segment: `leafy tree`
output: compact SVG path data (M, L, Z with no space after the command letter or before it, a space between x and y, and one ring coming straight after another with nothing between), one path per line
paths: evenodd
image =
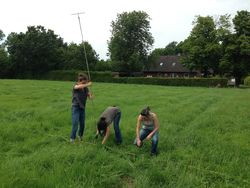
M179 55L177 54L181 52L181 50L179 46L178 42L174 41L172 43L171 41L168 45L167 44L165 48L157 48L152 51L150 55L156 56L160 56L175 55Z
M223 58L221 59L220 66L223 71L224 72L228 72L232 74L236 79L236 84L239 85L244 77L245 76L250 72L250 60L249 62L250 56L250 12L246 11L238 11L236 16L235 16L233 20L234 26L236 33L234 33L228 36L228 39L226 44L225 45L225 52Z
M164 55L178 55L181 51L180 47L179 46L178 42L174 41L172 42L171 42L165 47L164 51Z
M219 16L219 18L215 21L216 23L216 33L218 41L222 44L226 43L228 39L228 36L232 34L232 30L231 15L227 14Z
M94 70L99 58L97 54L90 44L88 42L84 42L84 44L80 44L78 45L74 43L69 44L67 48L64 51L64 64L63 68L65 69L69 69L74 70L72 69L79 70L87 70L87 68L84 50L84 46L82 45L85 45L86 55L87 53L87 59L89 67L90 70Z
M236 29L236 35L239 36L243 35L248 36L250 36L250 12L248 11L238 11L236 16L235 16L233 20L235 31Z
M0 28L0 42L4 37L5 36L2 30Z
M103 60L99 60L101 61L98 61L95 67L95 70L98 71L111 71L112 69L111 62L109 60L105 61Z
M9 60L8 55L4 48L0 48L0 78L4 78L8 76L9 72Z
M4 43L1 42L4 39L5 35L1 29L0 31L0 78L7 77L7 76L9 72L9 60L8 55L4 47Z
M66 46L63 41L58 35L54 34L54 31L45 29L43 26L30 26L26 32L27 33L11 33L7 38L6 44L10 58L11 63L13 72L16 74L30 73L33 74L46 72L50 70L54 70L60 68L61 59L62 55L62 49L60 48L65 48Z
M0 28L0 48L1 46L1 42L4 38L5 36L2 30Z
M195 25L194 26L189 37L185 40L181 46L181 47L183 51L184 55L182 59L183 64L192 70L192 69L196 69L202 71L204 74L204 76L207 76L208 72L209 69L213 69L215 73L219 73L219 60L221 56L221 50L219 42L217 38L216 31L216 26L214 21L212 17L209 16L205 17L198 16L193 23Z
M147 57L148 53L151 48L154 41L152 35L149 30L150 30L150 25L149 18L148 14L142 11L134 11L132 12L126 12L117 15L117 19L110 24L112 28L110 41L108 43L108 48L111 60L112 60L114 68L118 71L123 71L129 73L136 71L141 71L147 61Z

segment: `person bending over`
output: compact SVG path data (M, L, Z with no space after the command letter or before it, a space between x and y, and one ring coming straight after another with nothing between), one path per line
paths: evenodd
M121 116L121 112L119 108L114 106L109 106L111 107L107 107L100 117L97 124L97 130L95 138L97 139L99 134L102 138L103 136L102 144L105 144L110 134L110 126L113 121L116 140L116 144L118 145L122 143L122 139L121 132L119 126L119 124Z

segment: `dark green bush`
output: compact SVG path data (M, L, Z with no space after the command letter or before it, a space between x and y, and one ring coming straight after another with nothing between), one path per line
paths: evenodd
M188 86L209 87L226 87L227 85L227 79L223 78L166 78L154 77L150 78L142 77L113 77L112 73L110 72L90 72L91 80L95 82L121 83L134 84L160 85L171 86ZM79 73L83 73L87 74L87 73L83 71L69 70L58 70L56 71L51 71L45 74L41 75L33 75L33 79L57 80L70 81L75 81ZM32 79L30 76L26 78Z
M244 85L246 86L250 86L250 76L247 76L244 80Z
M209 87L226 87L227 83L227 79L223 78L155 78L135 77L127 77L125 78L114 78L114 81L112 82L120 83L139 84L161 85L170 86L190 86Z
M77 79L77 75L80 73L84 73L88 75L87 72L83 71L69 70L58 70L56 71L51 71L42 76L43 77L39 79L54 80L60 80L71 81L75 81ZM106 80L108 81L112 79L112 75L111 72L90 72L90 76L92 81L101 82L105 81Z

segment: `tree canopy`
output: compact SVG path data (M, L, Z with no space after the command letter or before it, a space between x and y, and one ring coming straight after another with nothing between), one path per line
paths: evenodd
M89 42L85 41L83 44L65 43L61 37L57 35L51 29L46 29L42 26L30 26L25 33L17 33L13 32L8 35L6 41L4 32L0 29L0 77L6 75L9 77L27 73L36 74L47 72L51 70L66 69L81 69L86 70L86 66L84 50L85 45L90 70L108 70L126 72L128 76L133 72L141 71L145 69L149 69L159 56L181 54L181 61L185 66L191 70L200 70L206 77L211 69L214 75L227 76L236 78L236 83L239 84L250 72L250 11L238 11L233 20L229 14L223 15L217 17L207 16L196 16L193 22L193 28L188 37L183 41L178 42L172 41L162 48L156 48L150 54L154 40L150 30L150 16L145 12L141 11L125 12L118 14L116 20L111 22L111 36L108 42L108 48L110 59L106 61L102 60L100 61L98 55Z
M225 45L225 49L224 54L221 60L220 66L223 71L224 72L231 73L236 79L236 83L239 84L242 80L250 71L250 12L246 11L238 11L236 16L234 17L233 21L234 27L236 32L229 35L228 36Z
M40 73L59 68L61 57L61 48L65 48L66 46L62 39L55 34L52 30L48 30L41 26L30 26L26 32L27 33L11 33L7 38L6 44L12 65L11 66L13 71L22 73L25 72L36 73Z
M66 49L64 49L63 62L63 69L78 70L87 70L86 65L86 60L84 50L84 46L82 45L85 45L86 55L87 53L87 58L90 70L94 70L99 58L96 52L88 42L84 42L84 43L78 45L74 43L70 43Z
M0 47L3 47L2 42L5 36L5 35L1 29L0 30Z
M206 77L208 74L209 69L213 69L218 74L219 60L221 54L219 42L217 38L216 31L216 26L214 21L212 17L208 16L204 17L200 16L198 16L193 23L195 25L194 26L188 38L184 41L182 45L183 55L182 61L184 65L191 69L195 69L199 70L203 72Z
M9 61L8 65L10 74L16 75L45 73L51 70L65 69L76 70L86 70L86 65L83 44L78 45L73 43L70 44L64 43L62 38L57 35L51 29L46 29L42 26L30 26L25 33L14 33L9 34L5 43L9 54ZM85 47L90 70L94 70L96 64L98 60L98 56L95 51L92 47L88 42L84 42Z
M5 35L1 29L0 30L0 77L6 77L4 76L8 75L9 67L9 60L8 55L4 47L3 38L4 40Z
M0 28L0 41L2 41L5 36L2 30Z
M117 15L117 19L110 24L112 28L110 41L108 42L108 46L110 57L113 62L113 66L119 71L122 71L130 73L134 71L141 71L147 61L147 57L148 53L151 48L154 41L151 33L150 32L150 19L148 14L142 11L134 11L132 12L126 12Z
M232 19L235 31L235 33L232 29L231 19L230 15L222 15L216 20L212 17L209 16L205 17L198 16L194 22L194 26L189 37L185 40L181 46L183 52L182 61L184 65L191 69L197 69L202 71L206 74L209 69L213 70L215 74L226 75L224 74L230 75L236 78L236 84L238 85L241 81L250 71L250 12L246 11L238 11L236 16Z

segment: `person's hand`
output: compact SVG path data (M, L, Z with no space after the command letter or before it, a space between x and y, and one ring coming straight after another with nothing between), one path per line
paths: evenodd
M92 84L91 80L90 82L87 83L88 86L91 86Z
M150 140L151 139L151 135L148 135L146 138L146 140Z
M141 140L139 139L137 139L137 146L140 147L141 145Z
M94 97L91 93L89 96L90 101L91 100L95 99L94 98Z

